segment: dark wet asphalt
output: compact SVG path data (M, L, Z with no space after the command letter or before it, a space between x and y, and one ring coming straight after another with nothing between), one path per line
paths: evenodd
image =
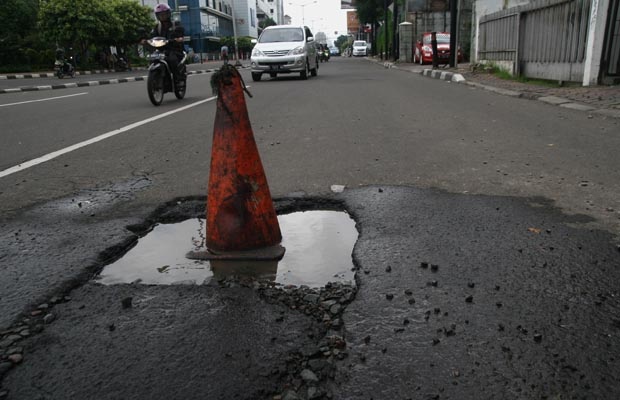
M28 319L33 332L43 331L19 342L24 348L24 362L6 374L1 384L10 399L175 399L293 399L297 398L372 399L617 399L620 395L620 292L620 253L607 232L570 227L584 218L563 215L544 200L468 195L407 187L373 186L356 189L322 199L300 197L275 200L279 214L309 208L347 210L356 220L360 236L352 254L357 270L357 294L353 300L330 293L341 304L333 315L317 306L316 297L230 281L203 286L82 285L44 311L57 317L51 324L42 324L42 314ZM154 220L174 221L202 214L204 198L171 203L155 213L149 223L133 226L134 232L144 231ZM129 233L119 237L116 229L133 221L80 222L77 229L105 232L89 240L113 244L112 236L131 239ZM76 247L75 254L89 251L87 243ZM102 255L109 258L120 249L114 248ZM343 337L346 347L336 338Z

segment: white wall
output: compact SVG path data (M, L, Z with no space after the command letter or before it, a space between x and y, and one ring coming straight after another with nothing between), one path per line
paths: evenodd
M256 0L233 0L234 13L235 15L237 36L249 36L255 38L258 36L258 23L256 15Z

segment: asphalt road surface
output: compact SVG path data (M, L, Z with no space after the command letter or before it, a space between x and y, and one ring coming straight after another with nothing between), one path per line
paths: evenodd
M349 212L361 233L352 254L357 270L355 287L281 288L229 279L196 286L97 285L91 278L156 224L203 215L215 108L207 74L190 75L187 97L179 102L169 93L160 107L150 105L143 82L0 95L1 136L0 157L0 354L1 398L22 399L116 398L301 399L493 399L568 398L617 399L620 395L620 355L619 250L618 121L383 68L362 59L336 58L321 65L318 77L304 81L292 76L252 83L247 69L242 72L253 98L246 98L254 133L278 212L330 208ZM331 185L345 185L344 193L332 193Z

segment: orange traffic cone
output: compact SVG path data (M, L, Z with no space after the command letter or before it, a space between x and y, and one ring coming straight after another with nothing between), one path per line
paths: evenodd
M285 249L280 244L282 237L274 206L249 119L244 96L245 87L238 71L232 65L225 65L212 77L212 85L218 96L214 128L207 202L206 252L190 255L191 258L212 259L230 259L278 260L283 257Z

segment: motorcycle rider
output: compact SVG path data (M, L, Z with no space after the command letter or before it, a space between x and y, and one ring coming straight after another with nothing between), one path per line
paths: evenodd
M56 58L55 65L62 69L61 70L65 74L71 74L73 67L73 65L69 62L67 60L65 56L65 51L61 48L57 48L55 54L55 60Z
M172 71L176 86L185 82L179 75L179 64L183 57L184 45L183 46L184 29L180 22L171 20L172 12L170 7L167 4L161 3L154 6L154 12L158 22L151 32L149 37L163 37L169 40L165 48L166 60Z

